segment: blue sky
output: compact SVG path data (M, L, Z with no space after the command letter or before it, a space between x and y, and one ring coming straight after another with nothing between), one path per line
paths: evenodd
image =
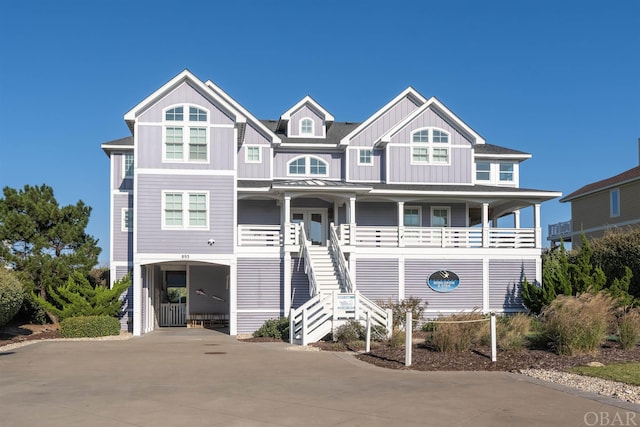
M313 2L287 1L188 2L144 1L0 1L0 116L3 126L0 135L0 187L49 184L61 205L82 200L93 208L88 232L98 238L102 247L101 264L109 264L109 163L99 144L129 135L122 115L186 67L203 80L212 80L260 119L275 119L308 93L340 121L362 121L410 85L427 97L435 96L491 143L532 153L521 169L521 187L560 191L566 195L585 184L620 173L637 165L640 130L640 4L637 0L491 1L331 1ZM542 205L543 235L548 224L570 219L570 206L554 200ZM523 211L523 227L531 215Z

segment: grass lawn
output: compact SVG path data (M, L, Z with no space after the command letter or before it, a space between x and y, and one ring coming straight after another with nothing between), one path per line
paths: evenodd
M600 367L589 367L585 366L572 368L569 372L590 376L622 382L634 385L640 385L640 363L626 363L622 364L613 364Z

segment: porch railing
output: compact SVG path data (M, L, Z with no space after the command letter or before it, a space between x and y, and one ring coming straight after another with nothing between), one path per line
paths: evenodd
M335 225L332 223L330 227L330 231L329 248L333 255L337 265L340 278L341 286L345 292L349 293L353 292L353 284L351 278L349 269L337 235Z
M369 247L431 247L454 248L479 248L483 247L496 248L534 248L540 243L536 241L536 228L486 228L485 242L483 246L483 229L475 227L408 227L386 226L357 226L353 224L342 224L337 226L335 232L340 245L345 245ZM264 246L301 245L299 224L287 223L282 226L276 225L238 225L238 246Z

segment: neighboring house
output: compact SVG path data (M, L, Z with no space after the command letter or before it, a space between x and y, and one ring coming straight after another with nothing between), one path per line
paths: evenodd
M101 144L111 161L111 278L118 278L133 271L133 286L127 295L123 324L139 336L160 326L215 320L227 325L230 335L252 333L268 319L292 314L295 335L304 343L319 337L307 335L320 324L318 336L339 319L369 311L384 322L389 320L374 302L416 297L428 302L425 316L468 310L508 312L523 310L519 293L522 278L541 281L540 203L562 195L556 192L519 188L520 165L530 154L489 144L436 98L427 99L409 87L361 123L336 121L329 111L307 95L275 120L259 120L211 81L202 82L186 69L124 115L133 136ZM533 209L533 228L521 228L519 215L522 208ZM498 217L513 215L513 227L496 228ZM185 297L173 303L179 290Z
M564 197L559 201L571 203L571 220L550 225L547 239L555 243L561 240L572 243L574 248L581 244L581 237L582 232L587 239L602 237L607 231L617 228L640 225L640 165L612 177L586 185Z

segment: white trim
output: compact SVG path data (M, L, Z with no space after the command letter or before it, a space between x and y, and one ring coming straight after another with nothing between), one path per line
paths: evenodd
M340 145L349 145L350 141L363 131L382 116L404 98L408 97L412 98L418 104L422 104L428 101L413 88L410 86L377 111L349 134L340 140Z
M358 149L357 147L358 154L357 161L357 165L360 166L370 167L374 166L374 161L373 148L363 147L359 147ZM370 161L369 163L365 163L361 162L361 152L366 150L366 151L369 151L369 157Z
M211 209L209 203L210 202L209 191L195 190L162 190L161 195L161 230L195 230L200 231L205 230L209 230ZM193 226L189 225L189 195L205 195L205 207L206 205L205 218L206 224L202 226ZM166 225L166 194L181 194L181 199L182 225Z
M498 160L502 159L509 160L523 160L531 158L533 156L530 154L494 154L474 153L474 158L487 159L494 159Z
M287 177L309 177L313 178L322 177L330 177L330 166L328 162L321 157L309 154L302 154L304 155L297 156L291 159L286 163L286 167ZM290 164L302 158L306 159L305 160L305 172L301 174L299 173L290 173ZM311 174L311 162L312 158L321 162L325 165L326 174Z
M250 164L257 164L262 163L262 146L258 145L244 145L245 149L245 163ZM251 160L249 159L249 155L250 149L257 149L258 151L258 160Z
M125 219L128 211L130 216L131 215L133 214L133 210L134 209L126 207L128 208L121 208L121 232L126 232L130 233L133 232L133 218L132 215L130 219L131 223L131 227L127 226L127 222Z
M128 180L133 179L133 175L135 168L135 155L133 151L131 150L127 150L129 151L123 151L120 153L113 153L116 154L120 154L122 157L122 179L125 180L130 179ZM132 158L132 162L131 175L127 175L127 163L126 159L129 154Z
M433 225L434 214L434 210L438 209L439 210L445 210L447 213L447 219L446 217L447 225L444 227L451 227L451 206L431 206L430 209L430 227L443 227L439 225Z
M300 143L284 142L280 145L283 149L298 148L309 149L311 148L315 150L320 149L336 149L337 146L333 144L319 143ZM323 139L325 136L318 136L317 139ZM290 138L301 138L297 136L294 136ZM313 137L302 137L311 139Z
M206 122L190 122L193 123L201 123L204 125L199 127L219 128L220 129L227 128L231 129L236 127L235 124L222 124ZM168 122L142 122L137 124L142 127L152 127L163 126ZM123 145L118 147L124 148L129 147ZM197 105L191 104L184 104L189 105L195 106ZM267 145L269 144L264 144Z
M169 169L147 168L137 168L136 173L140 175L180 175L189 176L193 175L208 176L234 176L235 172L232 170L221 170L199 169Z
M422 206L420 205L404 205L403 208L403 226L406 227L422 227ZM417 209L418 213L418 225L408 225L407 226L405 216L406 218L406 210L408 210L409 209Z
M315 132L315 121L310 117L305 116L305 117L300 118L299 122L298 123L298 136L301 137L312 137L310 138L316 137ZM303 132L303 122L307 122L306 121L310 122L311 126L310 132Z
M168 106L162 109L162 163L209 164L211 159L210 126L211 113L210 110L199 105L187 103L176 103ZM167 128L177 129L181 129L182 158L167 158ZM190 159L190 147L193 145L201 146L203 144L192 144L191 137L191 130L204 130L205 141L204 145L206 152L206 159ZM206 121L189 121L190 109L194 108L199 111L206 113ZM182 120L166 120L166 114L169 110L173 110L177 108L182 108Z
M308 95L307 95L284 113L281 115L280 120L290 120L293 113L297 112L300 108L306 104L310 104L314 108L322 115L325 122L334 122L334 117L325 109L312 98Z

